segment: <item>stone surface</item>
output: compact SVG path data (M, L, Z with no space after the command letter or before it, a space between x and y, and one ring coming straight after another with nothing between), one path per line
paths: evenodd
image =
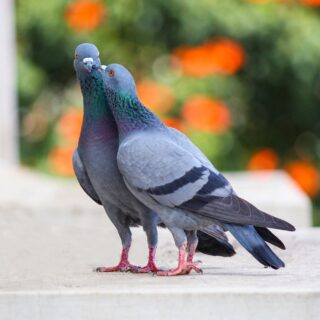
M237 255L232 258L217 258L198 254L197 257L203 261L204 275L193 274L181 277L165 278L150 275L122 274L99 274L92 271L96 266L116 264L120 250L120 242L115 231L102 211L97 214L57 211L49 217L45 213L28 211L2 213L0 223L0 319L66 320L97 319L143 319L151 317L155 319L191 319L200 314L202 319L246 319L250 316L254 316L258 319L319 319L320 305L320 229L301 229L294 233L281 232L281 237L287 245L287 251L276 250L288 266L280 271L265 269L236 244ZM177 253L169 233L161 229L159 250L157 255L159 265L163 267L175 266ZM145 263L147 250L145 236L141 230L137 229L134 232L134 242L131 255L131 261L141 265Z
M203 261L204 275L193 274L181 277L165 278L150 275L120 274L99 274L92 271L96 266L113 265L118 262L121 245L115 230L106 217L101 207L93 203L73 181L54 179L32 173L27 170L18 171L0 167L0 320L31 320L133 319L193 319L201 315L201 319L247 319L252 316L259 320L272 319L319 319L320 305L320 230L299 228L295 233L277 232L287 245L287 251L275 250L287 264L287 268L277 271L263 268L251 256L235 243L237 254L234 258L216 258L198 254L198 258ZM289 186L273 177L275 183L265 182L253 190L253 185L259 185L260 181L249 175L231 174L230 178L240 195L260 202L262 207L270 205L267 194L271 193L269 199L275 199L283 188L292 192L289 179ZM160 230L160 242L157 256L158 264L163 267L175 266L177 253L170 234L165 230ZM141 229L135 229L131 261L141 265L145 264L147 256L146 238ZM281 201L275 200L273 210L278 210ZM303 194L299 196L299 190L294 186L297 198L305 199ZM292 217L302 212L291 211ZM257 190L263 194L253 197ZM274 183L281 185L275 188ZM269 191L272 186L275 191Z

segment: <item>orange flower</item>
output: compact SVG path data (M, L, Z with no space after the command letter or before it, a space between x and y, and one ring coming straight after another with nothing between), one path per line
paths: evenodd
M161 120L166 124L166 125L172 128L174 128L182 132L185 132L183 125L180 119L173 117L166 117Z
M58 133L65 139L68 144L74 145L77 143L80 133L81 129L83 114L80 110L76 109L70 109L64 113L59 120L58 125Z
M196 47L184 47L176 49L173 53L175 57L179 59L184 73L191 76L204 77L217 73L230 75L235 73L244 65L245 55L243 48L237 42L226 39L221 39L219 40L208 42Z
M66 146L68 147L56 147L50 151L48 159L49 161L49 166L51 170L60 175L67 176L73 176L74 174L72 162L72 157L74 150L74 148L70 146Z
M273 170L277 168L278 164L278 157L276 153L271 149L267 148L263 148L254 153L251 157L249 161L247 166L248 170Z
M106 10L104 6L100 1L94 0L76 0L67 6L65 13L65 17L66 21L71 29L75 31L89 31L93 30L100 24L101 24L103 20L106 13Z
M309 162L305 161L293 161L285 166L285 169L290 175L305 192L311 197L316 196L319 190L319 173L317 169L314 165Z
M206 96L193 96L186 101L182 108L182 116L186 123L192 127L192 128L208 132L222 133L230 127L231 121L231 117L230 112L227 106L223 102L211 98Z
M320 0L300 0L301 3L309 6L320 6Z
M153 111L157 113L165 113L169 111L173 106L175 102L174 96L170 88L164 85L151 81L147 80L143 80L143 81L137 84L137 92L140 99L144 105L145 105Z

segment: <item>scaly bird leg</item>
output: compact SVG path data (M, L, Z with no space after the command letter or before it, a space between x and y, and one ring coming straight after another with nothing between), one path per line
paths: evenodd
M130 247L131 246L126 246L128 247L123 247L120 261L118 265L113 267L100 267L96 268L96 272L130 272L128 271L134 272L138 272L139 267L133 265L129 263L128 259L128 255Z
M157 275L162 276L171 276L180 275L184 274L184 270L187 266L186 261L186 249L187 245L185 242L179 249L178 260L178 264L177 268L164 271L161 271L157 272Z
M147 265L144 267L138 268L138 270L133 272L142 273L147 273L154 272L158 272L159 270L156 265L155 260L156 247L151 246L149 249L149 256Z
M200 261L193 261L193 258L197 247L198 241L197 237L196 239L192 239L192 241L188 242L187 250L188 250L187 262L184 271L185 274L189 274L191 271L192 270L196 271L198 273L203 273L202 269L198 267L198 264L202 262Z

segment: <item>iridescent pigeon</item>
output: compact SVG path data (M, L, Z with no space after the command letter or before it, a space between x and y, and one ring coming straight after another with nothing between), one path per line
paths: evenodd
M178 267L165 271L159 271L157 275L176 275L188 273L192 270L201 271L193 258L197 244L196 232L200 230L205 231L213 225L218 226L222 229L230 231L243 247L265 266L277 269L285 265L270 248L262 238L283 248L283 244L266 228L272 228L292 231L296 229L287 222L263 212L255 207L247 201L237 196L229 182L211 163L205 156L185 135L169 128L156 116L140 102L137 96L135 82L129 71L119 64L110 64L104 72L107 98L117 124L119 135L119 147L117 157L118 167L129 190L143 203L158 214L161 220L171 232L179 250Z

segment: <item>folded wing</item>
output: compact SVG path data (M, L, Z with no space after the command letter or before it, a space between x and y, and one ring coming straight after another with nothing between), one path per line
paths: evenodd
M181 147L171 139L160 133L146 134L141 133L119 145L118 160L119 169L130 186L142 192L164 206L175 207L192 212L202 217L227 223L246 224L262 227L267 227L288 230L295 230L292 225L282 220L272 216L258 209L248 202L235 195L230 184L224 176L208 167L191 153Z

